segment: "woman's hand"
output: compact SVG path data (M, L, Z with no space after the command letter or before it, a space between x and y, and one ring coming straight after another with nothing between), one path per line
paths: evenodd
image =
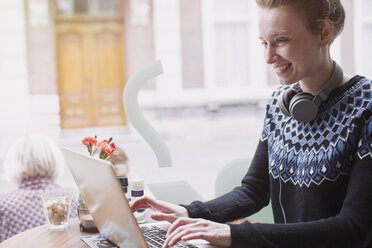
M155 213L151 214L151 218L155 220L162 221L164 220L173 223L177 218L182 217L188 217L188 211L184 207L174 204L159 200L146 196L139 198L132 203L131 203L130 207L133 212L141 208L149 208L160 211L160 212Z
M209 241L213 245L224 247L231 247L231 236L230 225L218 223L202 219L183 218L179 218L168 228L167 238L162 248L170 247L174 245L180 240L186 241L193 239L203 239Z

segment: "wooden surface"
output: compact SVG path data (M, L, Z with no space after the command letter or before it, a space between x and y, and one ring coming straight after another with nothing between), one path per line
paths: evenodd
M86 233L80 232L79 228L78 219L73 219L69 221L69 226L66 231L50 232L47 225L40 226L26 231L18 234L6 240L0 244L0 248L25 247L52 248L85 248L90 247L82 241L80 237L85 235L89 235L92 233Z

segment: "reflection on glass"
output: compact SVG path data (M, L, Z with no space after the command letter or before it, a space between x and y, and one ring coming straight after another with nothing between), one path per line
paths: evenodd
M215 47L216 83L218 87L237 87L249 84L249 53L248 48L249 40L248 33L249 35L247 23L217 23L215 27Z
M72 15L74 12L74 1L72 0L57 0L56 9L57 7L57 14Z
M115 15L119 14L119 0L57 0L56 9L57 14L62 15L69 15L67 16L76 15Z
M362 7L364 17L365 16L367 16L372 17L372 11L371 13L372 5L372 1L370 0L363 0L362 3L361 7Z
M363 76L365 76L369 78L372 78L372 66L370 62L370 58L372 57L372 49L369 49L372 43L372 24L368 23L370 24L364 24L363 27L363 39L362 37L363 43Z
M245 15L249 13L250 1L244 0L228 0L230 1L222 0L215 0L215 13L218 15L232 15L236 14Z

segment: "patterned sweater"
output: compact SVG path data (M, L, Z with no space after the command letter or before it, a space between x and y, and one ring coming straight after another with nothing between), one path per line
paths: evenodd
M271 201L276 224L252 223L231 224L232 247L281 247L288 248L341 247L345 248L372 247L372 122L371 118L372 108L372 81L356 75L347 83L333 91L329 97L320 107L317 118L307 123L299 122L282 114L278 106L279 95L289 86L282 86L278 88L268 102L263 132L249 170L242 180L242 184L231 192L216 199L204 203L196 201L186 207L191 217L200 217L219 222L225 222L252 215Z
M29 180L25 180L16 190L0 196L0 242L1 242L19 233L38 226L46 224L46 218L43 211L40 195L44 193L53 192L64 192L72 196L73 201L71 207L70 218L77 217L77 207L76 194L71 190L62 188L54 184L51 179L38 177Z

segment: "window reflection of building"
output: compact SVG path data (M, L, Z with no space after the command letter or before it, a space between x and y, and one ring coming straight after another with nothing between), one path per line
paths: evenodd
M67 17L77 13L82 16L87 14L99 16L103 19L108 16L113 16L118 10L117 3L123 2L123 26L126 37L123 47L126 53L125 69L128 77L147 62L157 59L163 59L165 74L150 83L141 96L140 102L144 107L184 105L201 105L210 102L220 104L232 102L236 103L250 101L258 98L266 99L272 88L277 86L277 82L269 67L265 65L262 49L257 38L256 8L254 1L240 0L72 0L15 0L1 1L0 8L0 83L1 87L0 96L1 126L0 130L16 127L21 130L31 119L34 126L46 125L53 131L59 130L59 97L57 91L57 68L55 60L55 17ZM372 78L372 68L369 61L372 56L370 45L372 41L372 0L343 0L347 13L346 26L342 36L336 40L332 48L332 53L347 72L360 74ZM49 22L45 22L42 7L37 10L37 5L46 1L50 7L57 5L58 12L49 11ZM37 20L31 25L29 17L35 18L35 7ZM11 101L12 107L8 107ZM37 117L43 115L49 117Z
M355 47L357 59L356 60L356 64L357 72L362 75L372 78L372 65L370 61L372 57L372 51L371 47L372 41L372 0L355 0L355 9L354 14L355 20L355 31L356 45Z

